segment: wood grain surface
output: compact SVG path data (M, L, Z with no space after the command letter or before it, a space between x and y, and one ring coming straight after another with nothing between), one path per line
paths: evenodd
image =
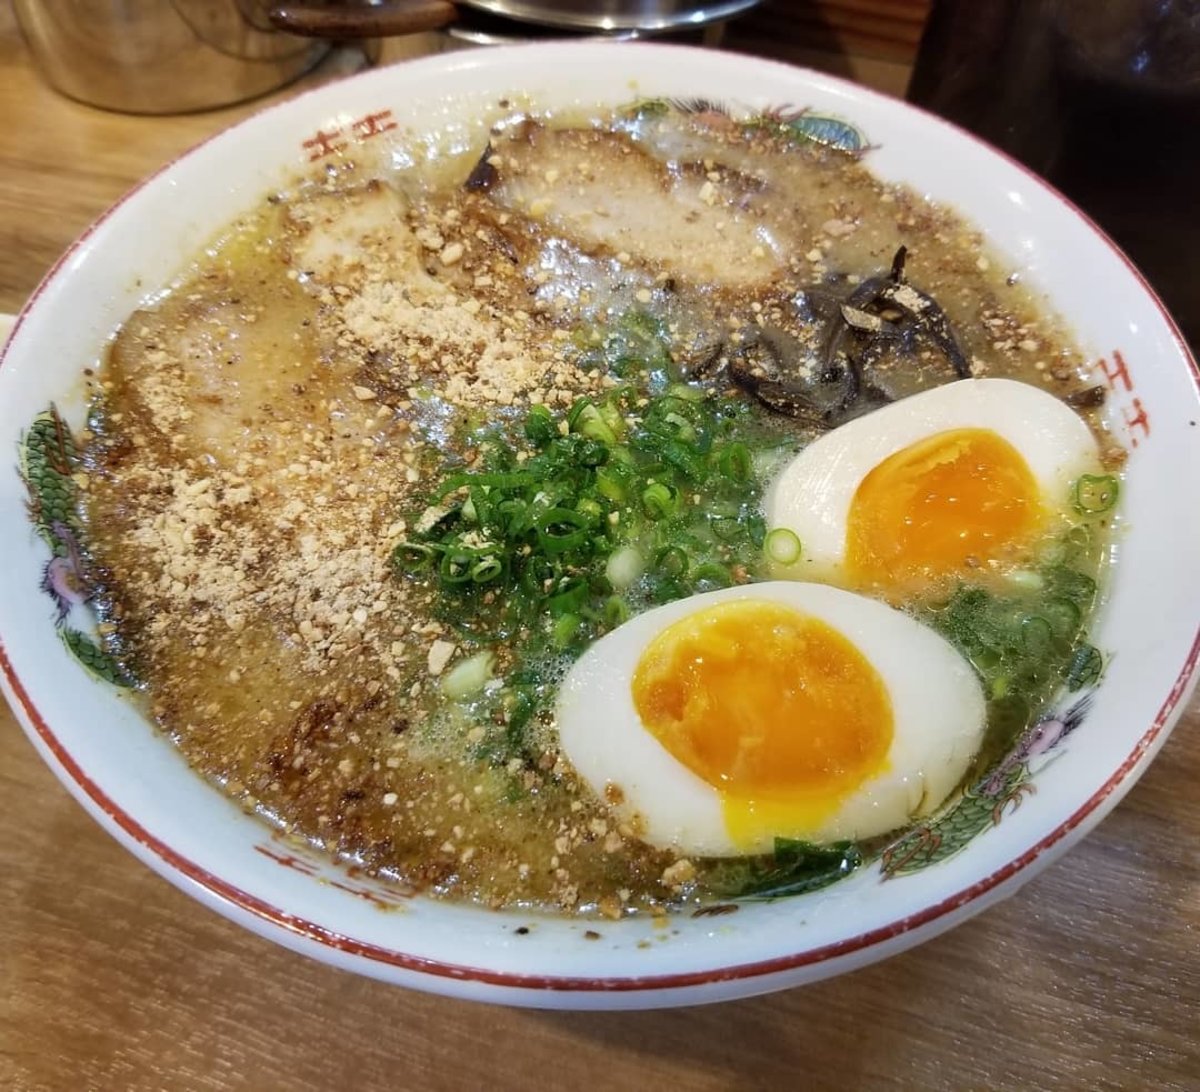
M193 902L141 865L99 830L45 769L6 708L0 712L0 1089L101 1089L541 1089L977 1088L1194 1089L1200 1086L1200 707L1194 702L1153 766L1120 806L1086 841L1004 903L917 950L842 978L768 997L699 1009L623 1014L552 1013L483 1007L400 990L325 967L261 941ZM0 310L16 310L66 244L134 182L192 143L254 109L243 107L184 118L134 118L104 113L60 99L36 80L5 5L0 8ZM892 90L904 86L894 67L863 69L853 57L833 56L827 66L859 73ZM801 34L775 42L771 52L804 56L811 43ZM734 46L755 40L752 24Z

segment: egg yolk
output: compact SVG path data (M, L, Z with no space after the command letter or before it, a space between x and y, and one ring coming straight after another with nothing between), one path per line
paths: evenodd
M884 768L894 733L891 700L880 675L854 644L824 621L768 601L741 600L718 604L689 615L661 631L642 653L631 684L635 707L644 726L679 762L720 792L726 826L735 844L748 845L766 835L803 838L831 816L848 795Z
M1046 519L1036 481L1021 453L997 433L982 429L957 429L934 434L896 452L873 468L860 484L852 500L847 520L846 561L849 577L861 586L880 585L895 591L919 592L945 578L999 559L1032 542L1041 532Z

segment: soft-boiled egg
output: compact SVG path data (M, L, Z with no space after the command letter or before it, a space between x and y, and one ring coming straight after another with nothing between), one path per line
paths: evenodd
M959 783L980 743L985 725L984 693L970 665L936 632L884 603L826 585L772 580L694 596L643 613L597 641L570 669L558 693L557 716L561 748L579 774L642 841L696 856L725 856L769 852L776 837L822 842L865 838L891 831L937 808Z
M1084 421L1060 399L1031 385L1007 379L967 379L917 394L850 422L810 444L786 466L769 488L765 504L768 526L791 529L802 542L802 559L786 573L799 579L824 579L889 595L920 594L950 578L999 570L1017 561L1052 528L1057 515L1067 508L1071 481L1101 465L1097 441Z

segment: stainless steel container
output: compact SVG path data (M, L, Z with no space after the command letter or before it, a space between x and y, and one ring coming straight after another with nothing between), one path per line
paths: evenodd
M380 38L411 35L411 47L400 50L406 57L452 48L578 36L597 36L616 41L665 34L716 46L726 18L754 7L760 0L460 0L211 0L13 0L19 24L46 79L60 92L89 104L130 113L167 114L206 109L249 98L280 87L314 66L329 51L331 42L353 40L374 60Z
M129 113L166 114L201 110L257 96L289 82L316 64L330 48L327 42L280 32L267 20L268 3L257 0L13 0L19 24L45 78L60 92L89 104Z
M457 0L461 4L512 19L552 26L595 31L630 30L647 32L706 25L727 19L756 5L760 0L629 0Z
M577 34L632 37L674 31L696 30L717 24L758 4L761 0L553 0L329 0L278 0L270 15L275 25L293 32L340 38L381 37L451 27L451 34L463 40L481 20L498 19L518 26ZM508 42L521 37L519 30L503 38Z

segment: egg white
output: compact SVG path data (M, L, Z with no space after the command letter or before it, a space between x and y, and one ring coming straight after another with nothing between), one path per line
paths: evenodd
M914 395L845 424L808 445L777 476L767 490L764 505L769 528L785 527L801 538L802 560L787 571L801 580L828 576L844 563L848 516L853 498L864 478L881 462L897 452L936 433L959 429L988 429L999 435L1023 456L1047 507L1066 509L1071 483L1082 474L1096 471L1101 464L1098 443L1085 422L1064 402L1032 385L1008 379L965 379Z
M884 603L825 585L787 581L769 581L697 595L643 613L597 641L570 669L557 696L557 718L561 749L578 773L601 799L613 801L612 810L646 842L696 856L731 856L771 851L775 836L819 842L869 837L890 831L934 810L958 784L981 741L985 724L985 703L981 685L968 663L937 633ZM894 735L882 771L844 800L835 812L812 829L766 830L755 844L735 844L727 830L719 792L679 762L643 725L634 704L632 682L639 660L648 645L665 627L701 609L732 600L761 600L792 608L825 622L854 644L880 675L893 705Z

